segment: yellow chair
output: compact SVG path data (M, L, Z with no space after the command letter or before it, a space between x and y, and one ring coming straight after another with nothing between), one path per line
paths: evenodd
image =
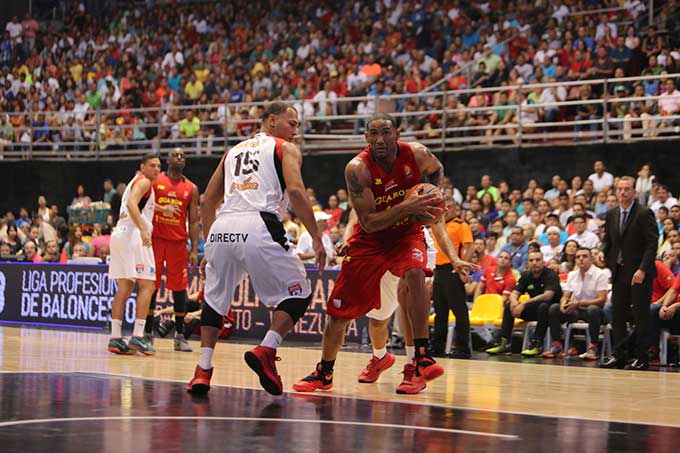
M485 327L493 326L495 321L500 318L502 321L503 311L503 303L501 295L495 294L482 294L474 301L470 315L470 326Z

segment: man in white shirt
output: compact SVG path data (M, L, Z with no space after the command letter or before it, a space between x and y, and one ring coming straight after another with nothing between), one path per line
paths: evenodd
M335 255L333 243L327 231L328 227L328 221L332 216L322 211L316 211L314 214L318 228L322 233L322 242L327 255L327 269L332 267L335 262ZM315 266L315 254L313 248L311 235L306 231L301 234L297 244L296 253L306 266Z
M314 96L313 100L318 103L320 112L322 116L330 115L337 116L337 96L335 92L331 90L330 82L325 82L323 90L320 91ZM330 110L327 108L330 102Z
M591 342L586 352L578 357L588 360L595 360L599 358L597 342L600 328L603 318L603 309L609 288L608 275L602 270L593 265L591 252L584 248L578 248L576 255L576 269L569 273L565 289L560 304L553 304L549 309L549 323L553 340L553 344L549 352L542 355L547 358L561 357L563 348L561 338L562 333L561 322L571 323L580 320L584 320L588 323ZM578 354L574 347L566 353L572 356Z
M605 171L605 167L602 161L599 160L594 163L594 173L587 178L592 181L594 188L595 192L600 192L606 190L612 186L614 181L613 175L610 173Z
M575 240L580 246L589 250L598 247L600 241L597 235L587 230L586 219L584 215L577 215L573 217L573 222L576 233L569 236L568 240Z
M655 196L656 200L652 204L650 207L656 216L660 207L665 206L669 211L674 206L678 204L678 199L672 196L667 186L660 185Z

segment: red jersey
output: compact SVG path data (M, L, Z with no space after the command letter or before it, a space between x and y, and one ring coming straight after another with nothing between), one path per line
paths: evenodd
M486 269L481 277L480 281L485 283L485 293L489 294L510 295L515 286L516 281L511 269L508 269L504 275L500 275L496 274L496 268Z
M663 262L656 260L655 263L657 274L653 281L653 289L651 302L655 302L663 297L669 288L674 287L674 283L676 279L672 272Z
M372 190L375 201L375 210L379 212L389 209L404 201L407 190L420 182L421 174L416 162L413 150L407 142L398 142L398 153L390 173L385 173L374 160L369 148L365 148L357 157L362 160L369 170L371 176ZM366 233L357 222L352 238L357 241L366 240L377 241L381 243L389 243L411 234L420 235L424 237L420 226L411 222L408 218L404 218L385 230L373 233Z
M162 212L155 212L153 219L153 230L152 237L156 237L168 240L185 240L188 238L187 223L187 212L191 201L193 190L193 183L184 176L178 179L174 180L170 178L162 171L153 185L156 196L156 204L161 207L170 204L177 205L180 209L180 213L172 215L168 217Z

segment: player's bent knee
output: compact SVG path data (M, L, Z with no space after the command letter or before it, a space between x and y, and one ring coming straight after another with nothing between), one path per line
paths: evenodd
M311 302L311 295L305 299L297 298L293 298L287 299L278 304L275 311L282 311L288 314L292 319L294 325L304 315L308 307Z
M223 328L223 316L218 313L208 304L204 303L202 308L201 317L201 326L213 327L219 329Z

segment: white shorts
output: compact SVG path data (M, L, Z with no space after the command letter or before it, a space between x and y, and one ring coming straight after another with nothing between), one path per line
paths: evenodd
M109 277L113 279L144 280L156 280L155 265L155 261L152 247L143 247L138 229L125 226L115 228L111 235L110 246L110 254Z
M274 214L249 212L237 214L222 214L215 220L206 239L205 248L206 265L205 300L217 313L224 315L228 312L237 284L248 274L254 289L262 303L268 306L275 306L288 298L309 298L311 290L303 264L293 250L292 244L286 240L284 227Z
M383 276L380 283L381 301L381 307L378 309L373 309L366 314L366 317L380 321L389 319L399 306L398 302L397 291L400 278L388 271Z

